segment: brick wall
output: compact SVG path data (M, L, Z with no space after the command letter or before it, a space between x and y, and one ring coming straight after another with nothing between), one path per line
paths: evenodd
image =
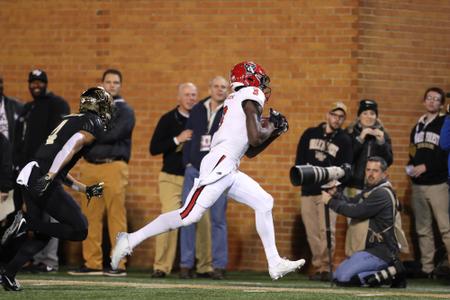
M272 78L273 92L269 105L286 113L291 125L290 131L259 157L241 162L242 170L257 180L275 199L274 217L280 255L297 258L309 255L299 215L300 198L297 190L289 185L288 170L293 163L299 136L307 127L314 126L325 119L325 114L331 102L341 100L348 104L354 117L358 100L362 97L372 97L379 101L381 117L393 138L395 159L390 175L404 203L408 205L408 182L403 171L407 156L407 134L422 110L420 98L427 86L434 85L449 89L450 39L449 5L447 1L370 1L343 0L311 1L77 1L64 2L52 0L43 2L4 1L0 13L0 73L5 78L5 93L29 101L26 79L31 68L41 67L48 72L50 89L68 99L73 110L77 110L77 97L83 89L98 83L103 70L111 66L120 69L124 74L123 95L136 111L137 123L133 135L133 151L130 166L130 185L127 200L130 231L139 228L159 214L157 179L162 157L151 157L148 152L148 143L159 117L175 106L176 85L181 82L191 81L198 85L201 96L206 96L208 80L216 75L228 76L229 69L239 61L251 59L263 65ZM249 208L231 201L228 207L230 258L229 268L264 270L266 266L263 249L255 230L253 213ZM132 266L151 267L153 260L155 242L152 238L137 248L129 261ZM339 218L336 262L343 258L344 221ZM66 243L71 263L79 259L79 244ZM404 219L409 227L409 217L405 214Z

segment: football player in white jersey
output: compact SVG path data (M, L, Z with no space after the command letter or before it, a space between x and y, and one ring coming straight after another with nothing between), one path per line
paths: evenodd
M262 241L268 263L270 276L274 280L280 278L286 274L302 267L306 261L303 259L292 261L280 257L276 248L272 211L274 200L257 182L238 169L240 161L244 155L252 158L262 151L281 134L287 130L287 120L280 114L271 112L269 120L261 118L263 107L270 94L271 90L269 86L270 80L261 66L252 62L243 62L236 65L231 71L230 81L233 92L225 101L223 115L218 130L213 137L211 151L202 159L199 178L195 180L194 185L183 207L177 210L162 214L139 230L132 233L118 233L116 245L112 253L111 262L112 269L116 269L120 260L125 256L130 254L135 247L147 238L184 226L197 222L206 210L211 207L222 193L227 192L229 197L234 199L251 207L255 212L256 229Z

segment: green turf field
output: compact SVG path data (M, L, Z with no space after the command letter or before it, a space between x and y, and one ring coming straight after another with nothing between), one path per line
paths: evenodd
M179 280L176 274L164 279L151 279L149 273L137 272L131 272L127 277L115 278L100 276L71 276L61 272L49 274L19 274L17 278L25 289L20 292L12 292L0 291L0 299L43 299L47 300L64 299L127 299L131 300L150 299L184 300L197 299L271 299L315 299L319 300L334 299L450 299L450 281L438 280L408 280L409 287L405 289L380 288L376 289L364 288L330 288L330 283L314 282L308 281L305 275L291 274L277 281L270 280L269 274L252 272L231 272L227 274L227 279L220 281L205 279Z

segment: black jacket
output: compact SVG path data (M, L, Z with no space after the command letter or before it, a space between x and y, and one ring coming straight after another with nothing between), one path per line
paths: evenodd
M329 207L337 213L354 219L365 220L369 219L369 231L366 240L366 247L364 250L382 259L388 263L395 257L398 257L399 251L397 240L395 236L394 229L395 216L394 212L397 208L394 209L392 200L388 190L392 188L389 182L383 180L373 187L365 189L359 194L352 198L348 198L341 193L336 194L328 203ZM379 233L382 237L382 241L377 240L372 234L372 232Z
M162 116L159 121L156 127L150 142L149 149L151 155L163 154L163 162L162 171L169 174L175 175L184 176L184 167L182 161L182 149L185 144L176 145L173 138L177 136L185 129L187 118L180 114L177 108L175 108Z
M391 138L377 119L374 127L383 131L385 141L382 145L377 142L375 137L371 135L367 135L362 143L359 139L362 129L362 128L359 122L350 125L346 130L351 137L352 141L353 160L352 169L352 176L347 185L347 186L363 190L364 186L365 169L368 158L372 156L378 156L383 158L389 167L393 162L393 156Z
M8 140L4 135L0 133L0 191L5 193L12 189L13 185L13 174L12 163L11 150L11 146Z
M302 135L298 144L295 165L302 165L309 164L311 165L324 167L335 166L340 166L345 163L352 164L352 148L350 136L346 132L341 129L339 129L330 134L326 134L325 129L325 123L322 123L316 127L308 128ZM306 196L321 195L321 190L320 185L302 185L302 195Z
M447 152L442 149L439 145L440 139L440 132L446 116L436 116L430 123L425 124L424 116L421 117L416 125L412 129L410 136L410 143L409 160L408 165L416 166L422 164L426 164L426 171L417 178L411 178L412 182L419 185L434 185L443 183L447 181Z
M9 140L11 143L15 140L15 136L16 122L19 117L21 113L23 108L23 104L16 100L10 97L4 96L2 96L0 101L4 101L5 106L5 110L8 124L8 128Z
M132 134L135 124L135 115L133 110L122 98L114 99L115 108L112 120L111 121L111 128L103 134L99 140L97 140L93 147L84 156L87 161L94 162L109 160L121 160L128 163L131 155L131 146Z
M50 92L38 100L31 101L25 104L21 114L16 124L16 128L14 144L14 166L19 169L21 168L33 158L40 145L44 143L49 135L58 125L62 119L62 117L70 113L70 108L67 102L62 98Z

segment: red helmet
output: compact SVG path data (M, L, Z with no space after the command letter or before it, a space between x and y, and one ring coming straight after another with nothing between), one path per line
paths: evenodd
M238 64L233 67L230 74L230 81L232 90L235 91L238 87L243 86L252 86L260 88L264 92L267 100L270 96L271 90L269 86L270 82L270 78L269 77L261 66L253 62L249 61L245 61Z

